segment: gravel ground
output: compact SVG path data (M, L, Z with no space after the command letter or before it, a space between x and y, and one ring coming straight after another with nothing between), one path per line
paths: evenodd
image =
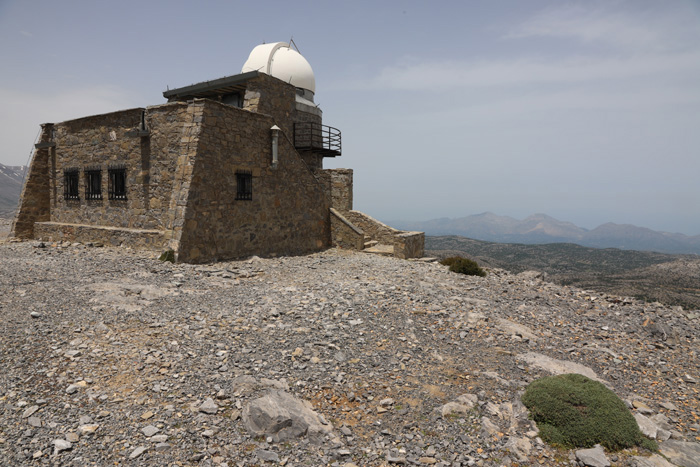
M419 465L571 465L577 454L543 445L518 398L527 383L549 373L541 363L546 357L584 365L640 413L656 418L659 438L698 442L700 313L550 284L529 273L514 275L495 269L485 278L456 275L439 264L401 260L334 249L313 255L195 265L160 263L152 254L126 249L32 242L0 241L0 465L332 465L336 466ZM307 437L281 442L249 433L241 416L249 402L272 389L281 389L309 403L334 429L317 443ZM614 465L634 465L635 450L607 454Z
M0 218L0 241L4 241L7 237L9 234L11 226L11 221L10 219Z

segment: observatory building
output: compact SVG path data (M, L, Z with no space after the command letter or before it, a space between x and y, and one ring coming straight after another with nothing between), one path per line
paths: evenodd
M313 70L305 57L285 43L280 42L255 46L239 74L165 91L167 103L42 125L12 230L14 237L50 241L95 242L161 251L171 249L177 261L199 263L257 255L268 256L310 253L333 245L359 250L379 244L399 258L423 256L424 233L397 231L353 209L353 172L349 169L323 169L323 158L342 156L341 131L323 124L321 109L314 103L316 86Z

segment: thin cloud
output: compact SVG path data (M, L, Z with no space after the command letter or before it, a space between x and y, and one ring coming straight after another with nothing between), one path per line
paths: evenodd
M23 30L19 33L26 37L33 37L33 34L27 31Z
M368 89L380 89L413 90L436 89L446 90L463 88L565 83L580 83L584 82L617 80L654 75L676 75L686 73L700 73L700 51L690 53L638 55L624 58L578 57L559 60L524 58L475 62L443 61L429 61L407 65L396 65L384 68L374 79L363 83L355 83L357 87Z
M577 5L568 4L545 9L524 20L503 36L509 39L525 39L533 37L551 38L553 47L549 54L533 53L522 47L512 47L512 56L487 59L438 60L416 57L404 58L384 68L373 78L350 83L351 88L370 90L449 90L478 87L544 85L635 80L651 76L689 76L695 80L700 72L700 10L681 0L675 0L660 7L653 3L623 2ZM579 44L556 48L557 40L563 38L574 39ZM592 49L586 45L591 43L605 46ZM527 47L526 40L516 45Z
M590 3L583 5L562 5L546 9L521 23L515 29L504 36L508 39L539 37L571 38L586 43L598 43L621 49L630 50L663 51L693 47L697 48L700 43L700 31L697 27L700 14L691 5L683 1L671 1L652 5L648 8L641 2L627 2L605 3L593 8Z
M450 108L441 108L436 110L403 115L396 120L405 124L424 124L429 121L456 122L460 125L470 124L501 123L542 118L560 119L564 112L593 111L616 112L659 113L682 107L700 106L700 90L691 96L682 89L666 88L656 91L653 86L638 86L624 90L604 89L585 90L575 87L570 89L551 91L547 90L511 96L491 95L476 103L471 97L456 98Z

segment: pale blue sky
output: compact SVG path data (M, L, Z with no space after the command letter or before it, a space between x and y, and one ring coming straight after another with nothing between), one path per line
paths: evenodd
M0 141L0 164L26 164L40 124L163 102L162 90L238 73L253 47L261 43L294 40L315 71L317 86L316 101L324 111L324 122L343 131L343 156L325 166L355 168L355 207L383 220L425 220L438 217L458 217L488 211L520 218L539 211L590 229L604 222L630 223L659 230L700 235L700 2L696 0L539 0L423 2L343 2L83 1L0 1Z

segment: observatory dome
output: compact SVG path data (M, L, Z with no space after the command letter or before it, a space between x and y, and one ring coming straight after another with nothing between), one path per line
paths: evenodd
M241 72L259 71L277 78L293 85L296 87L315 93L315 79L313 71L307 60L299 53L295 50L291 49L289 44L282 42L275 42L277 43L262 44L255 47L251 52L248 59L244 64Z

